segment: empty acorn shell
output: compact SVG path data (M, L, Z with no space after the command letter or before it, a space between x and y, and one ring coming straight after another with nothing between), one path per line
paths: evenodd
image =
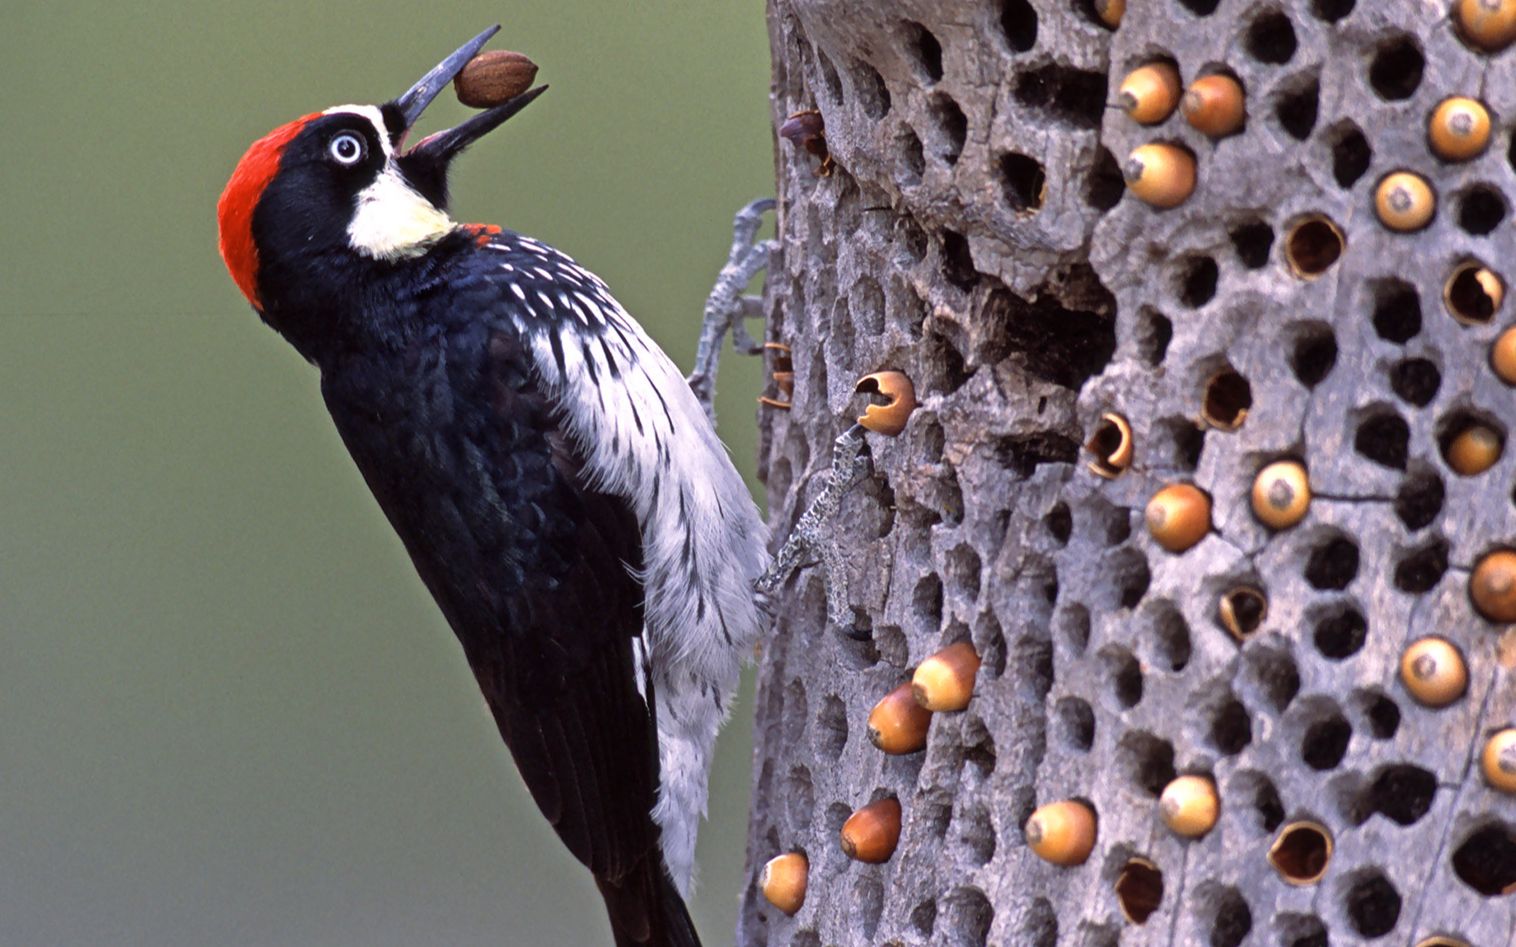
M492 50L479 53L455 76L453 82L456 96L463 105L478 109L489 108L503 103L528 90L539 71L537 65L524 54L506 50Z
M917 406L913 383L902 371L887 370L872 373L861 378L855 385L855 392L880 395L888 400L883 404L870 404L858 418L858 423L868 430L891 437L899 435L904 429L910 415Z

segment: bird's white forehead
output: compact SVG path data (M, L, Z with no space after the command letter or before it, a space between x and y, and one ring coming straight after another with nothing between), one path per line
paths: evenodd
M337 106L324 110L323 115L344 114L352 114L363 118L370 122L374 127L384 153L387 158L393 156L393 148L383 115L378 106L349 104Z

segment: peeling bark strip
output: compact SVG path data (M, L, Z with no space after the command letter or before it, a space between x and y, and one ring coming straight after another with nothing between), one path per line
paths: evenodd
M1109 29L1088 0L769 0L776 126L795 111L819 110L832 169L787 141L777 148L783 262L770 273L770 338L793 349L793 410L764 413L762 459L776 532L789 527L814 496L835 438L858 412L854 381L875 369L901 369L922 401L900 438L870 440L874 474L844 499L849 599L863 641L824 631L825 596L815 570L802 571L778 597L778 627L762 658L749 864L739 942L746 945L1065 944L1307 945L1454 937L1489 947L1515 942L1516 796L1492 790L1478 766L1488 736L1516 723L1516 661L1497 659L1501 630L1470 604L1470 573L1491 550L1516 542L1512 392L1489 367L1490 345L1513 320L1503 290L1516 276L1516 149L1503 126L1516 111L1516 57L1470 48L1442 2L1323 0L1148 0ZM868 739L869 711L931 653L968 640L983 661L968 709L932 715L925 751L887 756ZM1185 85L1220 71L1240 81L1247 107L1242 130L1213 140L1177 111L1150 127L1107 105L1132 69L1171 60ZM1021 827L1036 807L1072 798L1097 812L1096 847L1082 866L1056 867L1030 852ZM1179 145L1196 159L1195 191L1170 211L1125 195L1121 172L1132 149L1157 141ZM1440 709L1418 702L1402 680L1402 651L1424 636L1445 638L1467 662L1467 691ZM1186 552L1168 552L1149 534L1143 510L1162 486L1185 481L1211 498L1211 528ZM1458 164L1431 156L1426 122L1450 95L1480 100L1498 129L1486 151ZM881 865L848 859L837 835L853 811L886 797L901 803L899 848ZM1183 774L1210 776L1221 804L1214 827L1190 839L1164 826L1158 798ZM1425 179L1438 203L1426 229L1401 233L1375 204L1381 178L1403 168ZM790 918L762 899L755 882L767 859L797 849L810 861L805 905ZM1301 461L1309 479L1271 530L1252 512L1255 477L1271 461ZM1109 411L1129 422L1133 457L1113 478L1095 475L1082 448ZM1467 464L1470 437L1494 462Z

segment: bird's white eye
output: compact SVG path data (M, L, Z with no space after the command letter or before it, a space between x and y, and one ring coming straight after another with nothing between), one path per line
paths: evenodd
M354 165L363 159L366 151L366 145L362 137L355 133L349 132L344 132L334 136L329 145L329 154L340 164L349 166Z

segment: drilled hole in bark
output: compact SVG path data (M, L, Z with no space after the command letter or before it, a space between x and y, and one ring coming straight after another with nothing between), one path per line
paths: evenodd
M1016 641L1014 657L1015 678L1018 690L1031 700L1040 705L1051 690L1054 678L1054 670L1051 640L1030 634Z
M988 864L993 858L996 847L996 837L992 820L987 810L979 806L970 805L955 822L959 837L969 857L969 862L976 867Z
M1002 0L1000 18L1002 30L1010 49L1015 52L1027 52L1035 46L1038 28L1038 18L1035 10L1027 0Z
M944 896L941 922L947 936L945 942L964 947L984 947L993 921L994 911L987 897L979 889L971 887L959 887Z
M1202 415L1209 424L1221 430L1234 430L1242 425L1253 402L1251 384L1235 370L1228 368L1212 376L1206 384L1202 404Z
M1293 56L1297 47L1296 34L1288 17L1276 10L1258 17L1249 27L1243 44L1249 55L1259 62L1276 65L1288 62Z
M1130 708L1141 701L1143 690L1143 680L1139 663L1129 651L1117 645L1111 645L1101 651L1100 657L1107 679L1111 694L1119 708Z
M1292 370L1299 382L1307 388L1314 388L1332 371L1338 356L1338 347L1332 329L1325 325L1311 325L1304 328L1296 335L1290 361Z
M1183 265L1178 291L1179 300L1186 306L1196 308L1204 305L1215 296L1219 273L1217 265L1212 257L1202 255L1189 258Z
M1179 0L1180 4L1188 10L1198 16L1207 16L1214 12L1219 4L1219 0Z
M882 119L891 109L891 96L880 74L869 64L859 61L855 66L852 78L855 93L859 103L867 115L875 120Z
M1326 22L1336 22L1348 16L1354 9L1356 0L1313 0L1311 7L1313 15Z
M1344 536L1331 536L1315 546L1309 555L1303 575L1312 587L1321 590L1341 590L1347 587L1357 575L1359 564L1359 553L1357 545Z
M1275 925L1280 934L1279 944L1283 947L1329 947L1328 931L1322 921L1315 916L1289 913L1276 916Z
M1250 269L1260 269L1266 265L1275 239L1273 229L1264 221L1250 221L1231 230L1229 236L1239 260Z
M1441 512L1445 497L1445 489L1442 479L1428 469L1410 474L1399 488L1394 504L1396 514L1407 528L1414 531L1425 527L1433 522Z
M1189 628L1181 612L1171 604L1165 603L1158 610L1154 618L1152 631L1155 640L1157 653L1170 670L1177 672L1182 671L1187 665L1191 657L1192 649Z
M1398 705L1386 695L1381 692L1373 690L1364 690L1356 695L1357 704L1367 724L1372 737L1379 740L1392 739L1398 730L1401 718L1401 714Z
M814 793L812 776L809 769L802 765L796 765L785 779L781 795L787 819L792 825L803 828L809 826L814 808Z
M1282 92L1275 103L1275 116L1281 127L1288 135L1298 141L1306 140L1314 128L1319 114L1319 80L1313 76L1299 86Z
M1498 277L1477 261L1470 260L1459 265L1453 272L1444 287L1444 302L1454 318L1466 324L1484 324L1489 322L1499 307L1500 300L1496 294L1503 295L1504 291Z
M1344 236L1332 220L1320 215L1312 215L1300 221L1290 230L1285 246L1287 262L1296 273L1306 278L1314 278L1325 272L1341 257L1344 247Z
M1390 371L1390 381L1392 390L1403 400L1418 407L1424 407L1432 401L1440 386L1441 377L1440 372L1434 363L1429 360L1421 358L1409 358L1396 363Z
M824 85L831 100L840 103L843 99L843 91L841 82L835 66L826 54L818 50L817 55L817 62L822 74Z
M1072 526L1072 518L1070 510L1066 503L1059 501L1044 518L1044 524L1050 534L1059 546L1066 545L1070 537Z
M1123 735L1116 749L1116 764L1128 782L1137 786L1155 798L1160 796L1165 786L1177 776L1174 766L1174 750L1170 743L1145 732L1133 730Z
M1346 189L1352 187L1369 169L1372 159L1372 150L1362 131L1354 123L1349 122L1340 126L1331 136L1331 147L1334 178L1340 187Z
M1008 204L1016 211L1037 210L1043 205L1045 195L1046 179L1042 165L1031 157L1017 153L1006 153L999 158L999 168L1003 194Z
M1352 729L1346 719L1334 711L1323 719L1315 721L1307 728L1302 739L1300 750L1301 759L1311 768L1318 771L1324 771L1336 768L1341 762L1347 751L1352 735Z
M1434 588L1448 569L1449 546L1445 541L1437 540L1404 556L1396 565L1394 576L1395 588L1413 594L1422 594Z
M917 22L906 22L904 26L908 47L915 56L922 70L931 82L942 79L943 73L942 48L940 43L926 27Z
M1182 470L1191 471L1195 470L1199 463L1205 443L1205 431L1187 418L1170 418L1159 422L1157 430L1162 436L1158 446L1168 448L1167 453L1171 463Z
M1122 868L1114 884L1114 888L1120 909L1125 917L1135 924L1142 926L1161 904L1164 888L1162 873L1152 861L1141 858L1135 858L1128 861Z
M1063 66L1049 65L1036 70L1020 73L1013 95L1020 104L1046 112L1051 117L1082 128L1098 128L1104 114L1108 97L1108 79L1105 73L1075 69Z
M1498 190L1487 185L1476 185L1468 190L1459 198L1457 210L1457 223L1460 229L1473 235L1480 236L1492 233L1505 218L1507 207L1505 200Z
M824 699L822 707L817 716L816 746L819 759L836 759L842 752L848 739L848 726L846 706L840 698L830 694Z
M1086 203L1094 209L1102 213L1111 210L1120 200L1125 190L1125 183L1119 164L1108 149L1099 147L1086 182L1084 195Z
M1058 928L1056 912L1048 900L1040 897L1033 901L1024 921L1024 931L1028 947L1058 947ZM1023 819L1015 824L1024 824Z
M1075 604L1066 606L1060 613L1057 626L1060 636L1074 655L1082 655L1088 645L1091 631L1091 619L1087 608L1082 605Z
M909 916L909 922L915 931L923 937L928 938L933 934L937 913L935 900L930 899L920 903L913 908Z
M955 100L944 94L939 93L932 96L929 101L929 107L945 146L939 155L949 166L956 164L966 142L967 118Z
M1054 717L1057 736L1065 747L1080 752L1087 752L1091 747L1094 739L1096 723L1091 705L1079 697L1065 697L1059 699L1055 705Z
M1359 652L1366 641L1367 627L1365 618L1354 605L1342 603L1315 624L1313 639L1316 648L1323 656L1333 660L1343 660Z
M1452 855L1452 864L1456 875L1465 884L1482 895L1492 897L1516 893L1516 828L1495 822L1480 828L1461 843Z
M1379 771L1365 792L1360 804L1365 816L1377 812L1403 826L1413 825L1426 815L1433 803L1438 783L1433 773L1420 767L1408 764L1386 766Z
M1360 423L1355 434L1354 446L1357 453L1383 466L1399 470L1405 470L1409 452L1409 427L1406 421L1397 414L1383 413L1370 416Z
M1119 602L1122 608L1132 609L1137 606L1149 588L1151 575L1146 559L1138 551L1128 548L1113 559L1113 572L1119 593Z
M1410 284L1398 279L1385 279L1374 285L1373 292L1375 302L1372 319L1376 332L1382 339L1402 345L1420 332L1422 323L1422 312L1419 296L1415 288Z
M902 124L900 132L896 139L900 158L909 175L908 183L918 183L925 171L925 161L923 145L919 137L911 127Z
M1228 697L1211 712L1208 740L1221 755L1228 756L1238 754L1251 743L1251 722L1246 709L1235 697Z
M1087 264L1076 264L1067 271L1056 292L1038 291L1033 299L1022 298L997 282L987 295L979 323L992 335L994 352L1018 356L1026 373L1057 385L1078 390L1088 378L1104 369L1115 350L1114 298Z
M884 896L882 881L872 875L861 875L854 883L852 893L848 901L849 927L862 933L865 939L872 938L877 928L882 911Z
M942 233L942 274L949 283L961 290L970 290L978 280L978 273L974 265L968 241L961 233L945 229Z
M943 584L937 575L927 575L916 584L912 600L912 610L922 632L933 633L940 629L943 615Z
M1236 889L1228 887L1222 890L1213 902L1215 914L1211 921L1208 936L1209 947L1240 947L1252 929L1252 915L1246 901Z
M1377 938L1390 933L1398 922L1403 900L1394 887L1382 873L1373 869L1358 873L1348 881L1344 896L1344 908L1353 927L1359 934L1367 938Z
M1281 713L1288 707L1300 690L1301 683L1297 666L1287 651L1267 647L1260 647L1244 652L1244 659L1253 683L1257 691L1276 713Z
M1144 307L1140 312L1137 339L1139 354L1148 365L1156 367L1163 363L1173 335L1173 327L1171 321L1160 312L1150 307Z
M1276 788L1271 780L1263 774L1249 771L1240 774L1235 782L1242 793L1248 799L1257 821L1257 826L1262 832L1271 833L1284 821L1284 811L1282 801Z
M1393 101L1408 99L1420 85L1425 65L1425 60L1416 42L1408 36L1403 36L1381 46L1371 64L1369 74L1370 85L1381 98Z

